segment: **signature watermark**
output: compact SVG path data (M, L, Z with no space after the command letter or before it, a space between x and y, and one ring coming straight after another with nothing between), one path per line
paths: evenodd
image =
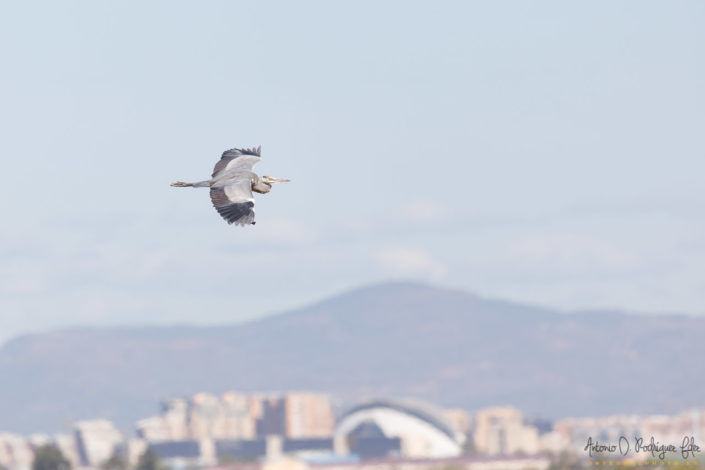
M654 458L658 458L661 460L672 457L679 457L685 460L696 458L697 454L701 452L700 446L695 443L694 437L690 436L685 436L679 445L659 443L653 436L648 441L640 437L636 437L631 440L622 435L616 443L601 443L589 437L586 445L584 449L591 458L596 457L601 457L606 454L613 454L625 457L632 455L645 454L649 454Z

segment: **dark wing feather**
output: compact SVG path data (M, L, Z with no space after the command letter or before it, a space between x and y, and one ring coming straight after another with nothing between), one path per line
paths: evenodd
M225 206L216 206L216 209L221 216L230 224L241 225L254 225L255 223L254 218L255 216L253 208L255 204L249 200L248 202L236 203Z
M254 200L251 190L251 181L243 179L237 181L230 185L223 187L215 187L210 189L210 195L213 205L217 211L229 224L244 225L255 225Z
M261 146L256 148L246 149L241 149L235 148L227 150L222 154L222 158L229 157L236 157L242 155L251 155L261 157Z

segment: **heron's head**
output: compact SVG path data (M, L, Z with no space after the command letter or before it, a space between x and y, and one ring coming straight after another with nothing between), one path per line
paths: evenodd
M262 176L262 180L267 184L271 185L275 183L290 182L290 180L286 179L281 179L264 175L266 176Z

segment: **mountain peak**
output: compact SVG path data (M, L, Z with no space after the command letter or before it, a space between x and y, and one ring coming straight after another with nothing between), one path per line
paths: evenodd
M705 370L690 359L705 355L705 320L682 317L663 318L647 316L602 313L596 322L588 315L570 315L530 306L481 298L467 293L414 282L401 281L365 286L306 307L243 325L208 327L91 328L35 335L28 341L18 341L0 349L0 429L24 432L60 430L68 419L105 418L127 428L136 420L153 414L159 399L204 391L218 393L234 389L246 392L305 389L332 393L350 402L365 395L418 398L441 405L471 409L503 403L510 403L533 415L550 417L621 412L664 412L703 404L699 391L705 383ZM653 373L684 363L695 364L689 387L682 387L678 381L660 381L652 393L635 396L629 391L653 380Z

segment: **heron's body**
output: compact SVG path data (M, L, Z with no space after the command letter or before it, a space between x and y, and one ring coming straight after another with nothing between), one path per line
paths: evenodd
M256 149L231 149L224 152L221 158L215 165L211 179L193 183L175 182L171 186L180 187L209 187L212 203L221 216L230 224L242 225L255 224L254 217L254 199L252 191L263 194L270 192L273 183L290 181L265 176L260 177L252 171L254 165L260 161L261 147Z

